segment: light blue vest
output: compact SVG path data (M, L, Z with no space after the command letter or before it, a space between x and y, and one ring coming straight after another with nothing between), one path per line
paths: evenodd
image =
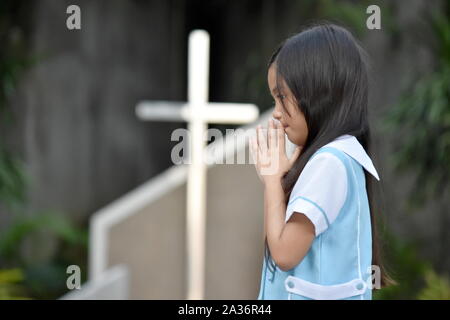
M348 190L345 202L335 221L322 233L317 236L313 241L310 249L302 261L291 270L283 271L277 267L273 273L264 259L258 300L271 300L288 299L297 300L320 299L344 299L349 300L372 299L371 281L372 247L371 222L365 182L364 168L355 160L342 151L336 148L324 146L317 151L312 157L323 152L331 153L341 160L346 169Z

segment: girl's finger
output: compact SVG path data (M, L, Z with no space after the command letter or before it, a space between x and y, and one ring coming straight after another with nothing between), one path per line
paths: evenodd
M254 162L255 168L258 176L260 180L261 178L259 170L259 165L258 161L259 161L258 153L257 140L256 136L252 136L250 139L250 151L252 155Z
M285 155L285 134L283 129L281 123L277 123L277 136L278 144L277 142L278 148L278 152L279 150L280 155Z
M255 164L259 163L258 162L258 151L257 140L256 136L252 136L250 140L250 148L249 148L253 159Z
M274 124L274 122L271 118L271 120L269 120L268 129L269 130L268 135L269 141L268 145L269 149L274 150L276 149L277 143L276 128Z
M262 126L260 125L258 125L257 130L257 137L258 147L259 151L265 153L267 150L267 143L266 138L263 132Z

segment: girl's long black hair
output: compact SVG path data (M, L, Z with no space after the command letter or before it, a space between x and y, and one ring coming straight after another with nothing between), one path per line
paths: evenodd
M277 82L277 88L282 88L281 78L283 79L291 91L296 101L297 106L304 115L308 128L308 136L301 155L284 177L282 181L287 203L291 192L301 172L312 155L321 147L342 135L346 134L355 136L371 157L371 141L368 114L368 88L367 55L360 45L350 32L344 28L333 24L322 23L308 27L301 32L285 40L275 51L270 59L268 67L276 66ZM378 217L375 211L372 186L374 178L364 170L371 217L372 233L372 264L379 266L381 273L381 287L394 283L386 272L381 259L379 236L377 230ZM266 261L274 272L275 264L271 257L266 236L265 241L265 255Z

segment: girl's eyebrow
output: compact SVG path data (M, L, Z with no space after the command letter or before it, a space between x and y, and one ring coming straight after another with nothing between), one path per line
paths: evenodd
M282 95L284 94L283 88L279 89L280 88L276 87L272 90L272 95L277 95L275 96Z
M274 94L281 92L281 89L280 91L278 87L275 87L270 91Z

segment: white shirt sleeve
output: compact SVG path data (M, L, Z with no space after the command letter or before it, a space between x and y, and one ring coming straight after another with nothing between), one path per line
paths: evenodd
M322 152L312 158L306 165L300 175L291 193L288 205L286 211L286 223L295 212L304 214L315 225L315 235L318 236L328 228L337 217L345 202L347 194L347 176L346 169L341 160L331 153L327 152Z

